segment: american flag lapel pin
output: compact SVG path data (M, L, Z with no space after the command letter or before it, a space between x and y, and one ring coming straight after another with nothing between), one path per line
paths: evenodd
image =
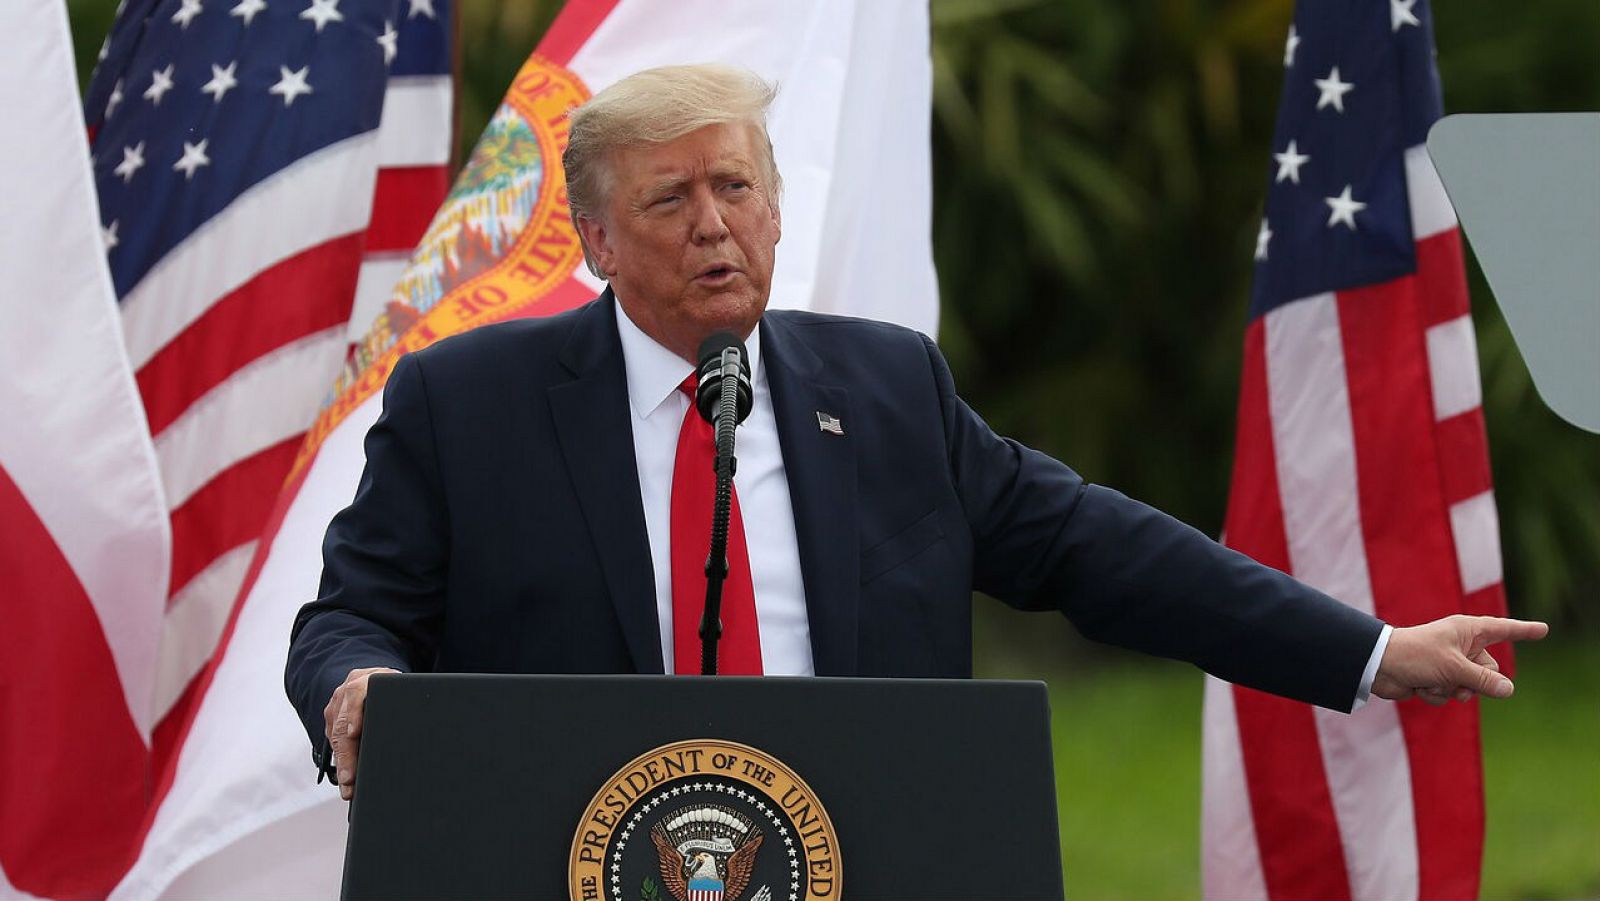
M820 431L840 436L844 435L841 422L838 418L828 413L821 411L816 411L818 426Z

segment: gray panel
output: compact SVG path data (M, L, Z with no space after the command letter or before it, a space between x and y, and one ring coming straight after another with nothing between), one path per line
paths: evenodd
M1587 430L1600 432L1600 113L1569 114L1457 114L1440 119L1429 134L1428 151L1527 364L1540 395L1556 414Z

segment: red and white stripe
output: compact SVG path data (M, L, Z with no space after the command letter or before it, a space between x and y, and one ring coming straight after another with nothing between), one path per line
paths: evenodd
M9 0L0 6L0 103L8 122L0 132L0 168L8 182L0 212L0 397L0 590L0 897L101 898L114 885L134 847L147 798L144 791L152 723L149 708L167 578L169 536L157 465L123 343L99 222L65 6L55 0Z
M259 539L296 452L350 347L388 297L405 254L413 247L448 190L454 84L448 75L392 78L379 130L339 142L300 160L251 189L163 259L124 299L123 314L128 351L135 364L166 489L173 531L172 578L148 717L181 719L185 694L217 645ZM175 724L157 736L162 750Z
M1253 321L1246 332L1236 458L1226 531L1229 545L1398 627L1460 612L1504 612L1497 521L1488 470L1476 353L1456 218L1422 146L1405 154L1417 272L1380 285L1302 298ZM1373 700L1348 717L1207 679L1204 735L1204 891L1207 898L1351 898L1396 899L1476 897L1483 817L1476 704L1441 707Z

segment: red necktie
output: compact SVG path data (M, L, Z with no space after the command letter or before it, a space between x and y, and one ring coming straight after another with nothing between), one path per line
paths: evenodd
M706 595L705 566L709 551L715 485L714 458L715 452L714 429L697 411L694 401L698 375L692 373L680 387L690 400L679 435L674 468L670 510L674 659L674 671L679 674L701 673L701 641L698 633ZM736 491L732 496L727 555L730 568L722 589L721 605L722 637L718 644L718 673L728 675L761 675L763 671L751 573L740 507Z

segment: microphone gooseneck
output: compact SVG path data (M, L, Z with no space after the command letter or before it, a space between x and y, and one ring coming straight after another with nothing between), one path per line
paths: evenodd
M713 425L715 434L715 489L710 547L705 567L707 586L705 605L699 630L702 646L702 675L715 675L717 671L717 646L722 633L720 614L722 586L728 574L727 546L736 459L734 453L735 429L750 413L753 397L747 353L741 341L731 333L719 332L706 339L700 349L699 381L695 401L699 413Z

